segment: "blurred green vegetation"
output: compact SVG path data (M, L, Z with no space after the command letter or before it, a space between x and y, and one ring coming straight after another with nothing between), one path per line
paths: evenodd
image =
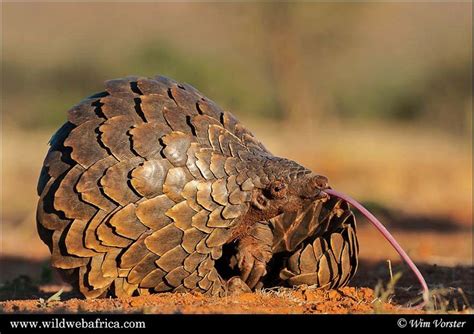
M65 111L83 98L101 90L103 80L134 74L152 76L159 73L191 84L225 108L249 118L282 120L294 118L330 121L360 119L418 123L422 126L436 127L455 133L471 133L471 112L472 74L470 16L465 14L470 4L353 4L349 5L316 3L310 4L137 4L9 4L4 5L3 114L5 123L28 129L59 126L65 119ZM101 19L88 18L92 14Z
M257 95L253 93L252 87L244 84L252 74L244 68L237 68L236 64L226 64L222 60L205 58L198 55L191 57L168 42L159 40L149 42L137 48L135 53L125 60L125 67L131 69L130 74L122 74L124 63L117 65L89 57L79 58L70 58L52 68L33 69L13 62L4 61L4 93L8 102L14 105L19 99L30 112L26 113L13 113L5 110L6 121L15 123L21 127L29 128L46 127L60 124L65 118L65 111L84 97L103 90L102 81L116 77L135 74L150 76L157 74L156 69L160 69L159 73L178 80L181 78L217 101L228 109L250 111L257 117L272 117L281 118L282 112L270 85L262 86ZM227 71L232 65L237 76L229 76Z
M439 126L454 131L468 130L467 107L472 95L471 84L472 76L470 63L465 61L455 64L453 58L453 63L442 66L433 71L421 73L416 77L409 77L393 71L383 71L383 73L375 73L374 77L370 78L355 91L353 90L336 95L338 106L337 110L341 116L348 117L371 118L379 118L396 121L409 122L420 120L431 126Z

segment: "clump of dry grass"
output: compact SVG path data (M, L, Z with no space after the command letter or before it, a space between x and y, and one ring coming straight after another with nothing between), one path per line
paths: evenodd
M383 304L392 302L392 298L395 292L395 287L400 278L401 278L402 274L401 272L397 272L396 274L392 276L388 282L385 287L381 281L377 284L374 291L375 297L373 303L374 309L374 313L383 313Z
M42 308L45 308L51 305L51 303L59 301L61 301L61 296L64 290L62 287L60 290L59 290L49 297L47 299L41 298L38 299L38 306Z

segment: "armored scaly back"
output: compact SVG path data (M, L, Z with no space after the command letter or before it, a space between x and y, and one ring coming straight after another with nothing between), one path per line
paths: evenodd
M269 272L277 272L281 282L292 285L307 284L330 287L344 286L356 271L358 250L354 217L347 204L337 199L318 198L311 189L300 192L310 180L314 180L316 187L327 187L307 169L290 160L273 156L232 114L224 111L192 87L163 77L149 78L128 77L106 82L105 92L91 96L68 111L68 120L52 138L38 184L37 226L41 238L50 247L52 265L85 296L91 298L107 295L124 296L142 293L172 291L197 291L213 295L226 295L228 288L227 281L216 268L216 261L232 262L230 258L221 257L223 246L235 244L237 265L244 281L252 288ZM282 261L272 266L271 257L279 253Z

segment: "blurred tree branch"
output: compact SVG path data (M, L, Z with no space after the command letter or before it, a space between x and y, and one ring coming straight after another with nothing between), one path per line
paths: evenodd
M263 49L268 59L267 66L267 70L276 91L275 94L283 112L283 117L287 119L301 118L308 119L312 109L314 118L319 114L310 88L312 83L308 80L308 76L305 72L304 55L304 48L301 44L300 32L295 29L294 21L296 18L294 14L294 4L277 2L279 3L261 3L259 9L262 22L262 39Z
M328 75L327 68L334 68L334 61L345 49L353 39L353 27L364 17L363 13L368 7L362 3L355 6L340 6L336 4L317 4L317 11L312 4L278 3L262 3L259 7L262 26L262 33L261 38L264 51L268 60L266 64L268 75L275 88L275 94L283 112L283 118L303 121L310 126L314 122L338 117L330 111L333 107L333 103L331 93L324 78Z

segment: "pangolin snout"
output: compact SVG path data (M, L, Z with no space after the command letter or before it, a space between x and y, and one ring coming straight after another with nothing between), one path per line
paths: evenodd
M327 177L320 175L314 175L312 178L312 179L314 186L318 188L323 190L329 188L329 181Z
M319 191L319 195L315 198L321 200L322 202L326 202L331 197L323 190L330 188L329 185L329 181L327 177L320 175L316 175L313 177L313 181L315 186Z
M329 188L329 182L327 177L321 175L311 174L303 181L303 183L301 186L300 196L303 198L316 200L320 199L324 201L328 199L329 195L323 191Z

